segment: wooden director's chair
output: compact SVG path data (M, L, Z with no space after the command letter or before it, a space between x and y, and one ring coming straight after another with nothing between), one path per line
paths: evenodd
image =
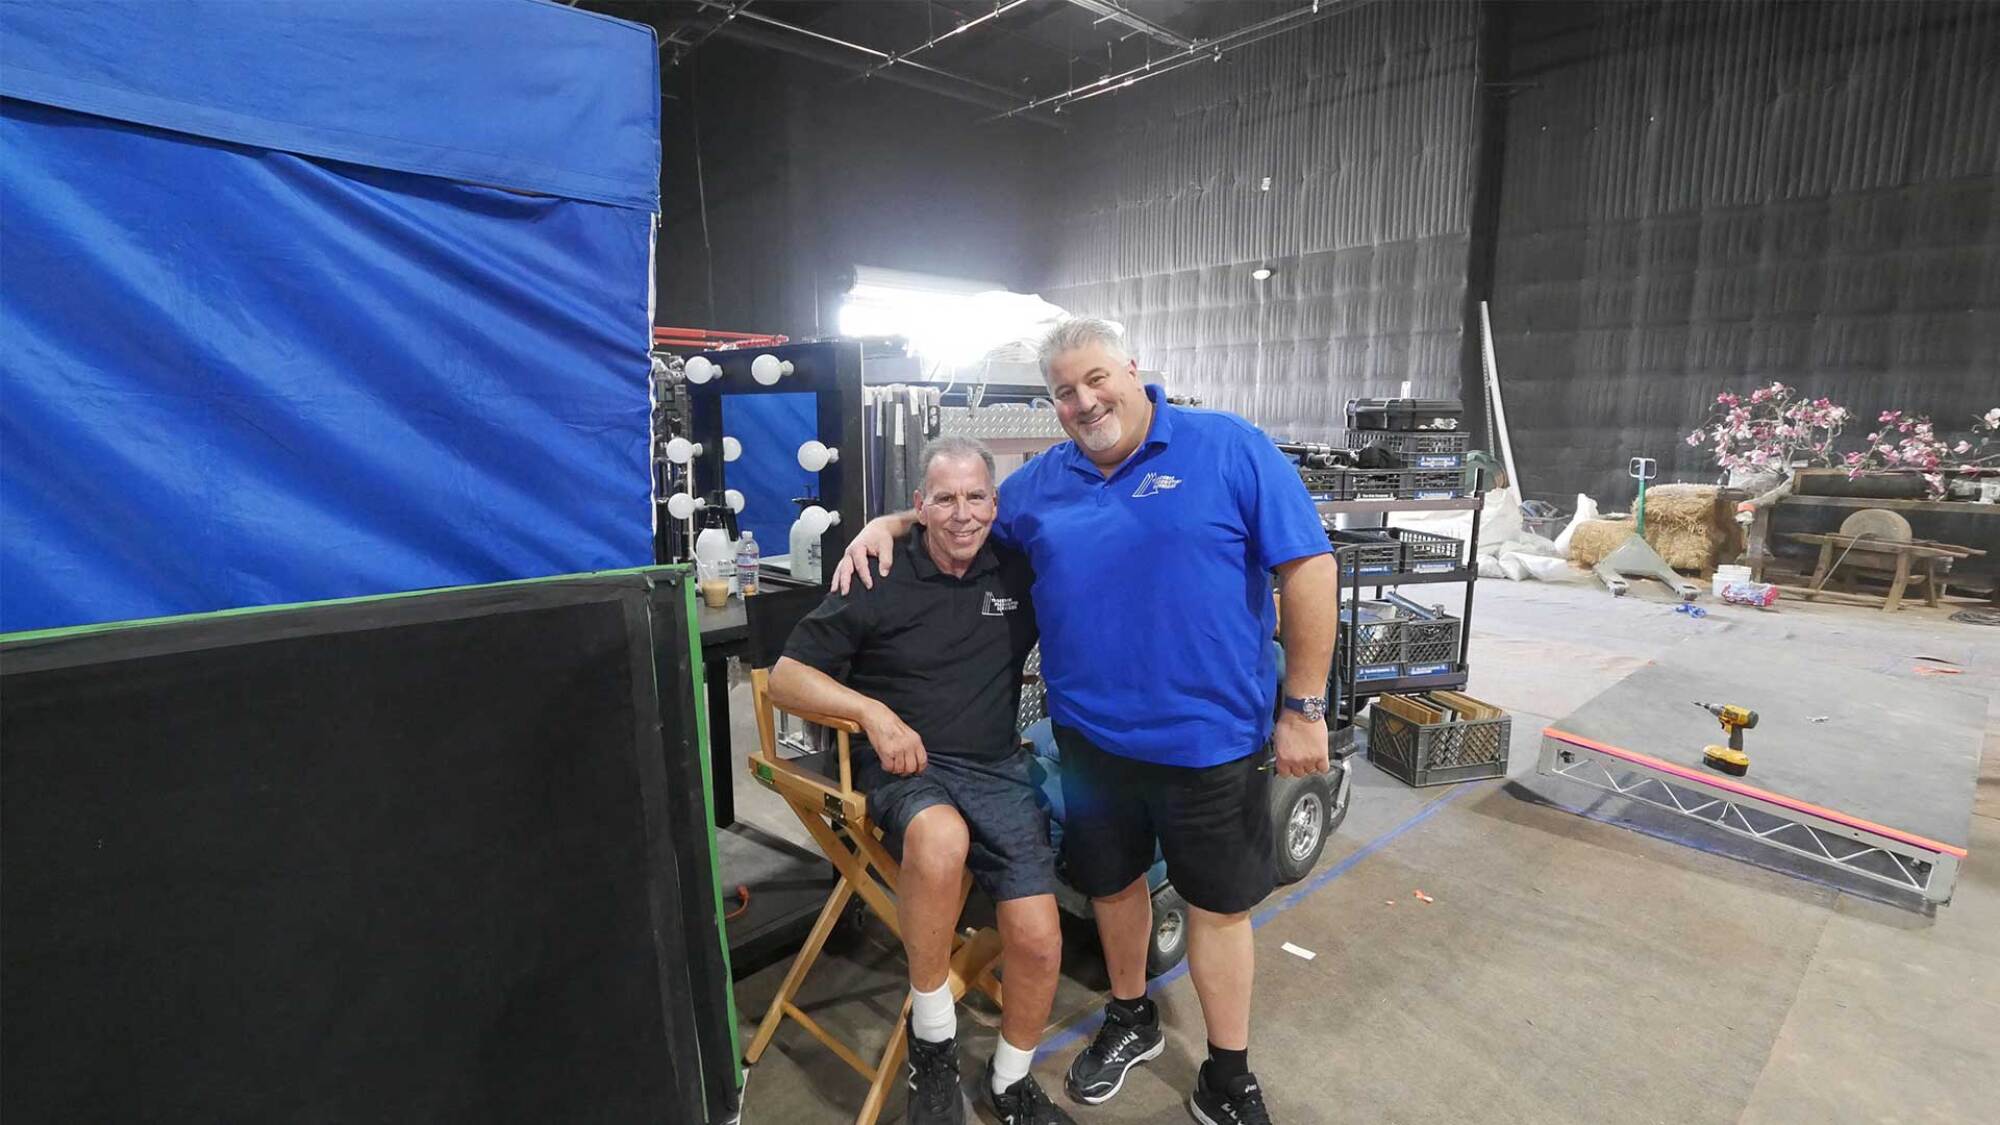
M785 800L838 871L839 879L745 1052L745 1065L755 1065L786 1018L796 1022L871 1084L856 1121L860 1125L876 1122L899 1075L906 1051L910 1002L907 991L886 1048L872 1064L796 1006L796 996L851 900L858 896L900 941L901 933L895 896L899 867L867 816L866 795L853 789L850 740L861 728L848 720L813 713L791 712L798 720L834 731L835 749L831 754L788 758L778 755L776 709L768 694L769 673L794 625L820 602L822 589L771 589L745 600L749 636L747 650L759 744L747 763L753 777ZM1000 951L999 933L990 927L956 937L948 980L955 1001L975 987L1000 1004L1001 988L993 970ZM960 909L973 884L968 870L961 883Z

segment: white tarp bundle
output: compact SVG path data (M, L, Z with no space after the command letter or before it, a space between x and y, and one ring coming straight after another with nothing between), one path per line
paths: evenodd
M1483 508L1477 512L1463 511L1396 513L1390 516L1390 525L1451 536L1463 540L1470 536L1475 515L1479 518L1479 571L1481 578L1504 578L1512 580L1571 581L1588 577L1587 572L1570 566L1566 560L1568 540L1576 524L1574 519L1557 541L1529 532L1523 521L1519 494L1512 486L1486 493ZM1597 506L1586 497L1578 496L1578 519L1595 517Z

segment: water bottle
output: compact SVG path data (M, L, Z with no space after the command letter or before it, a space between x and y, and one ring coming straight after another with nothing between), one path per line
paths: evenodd
M746 529L741 532L736 551L735 568L740 593L745 597L754 596L759 592L760 550L751 531Z
M695 551L699 589L706 604L713 609L722 609L727 603L734 569L726 533L721 527L711 523L697 535Z

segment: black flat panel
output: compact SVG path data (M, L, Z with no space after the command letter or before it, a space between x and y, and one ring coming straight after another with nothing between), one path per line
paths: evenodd
M687 714L661 715L653 678L647 580L539 584L206 620L11 645L0 654L0 813L5 1086L0 1105L11 1122L143 1120L702 1121L685 929L658 921L684 914L677 849L706 853L708 833L672 814L661 774L661 728L692 731Z

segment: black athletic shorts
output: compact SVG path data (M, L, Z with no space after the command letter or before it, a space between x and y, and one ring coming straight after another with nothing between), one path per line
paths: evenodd
M891 854L902 862L905 832L918 813L938 804L954 807L967 824L970 840L967 863L977 885L996 902L1054 893L1058 886L1048 820L1031 777L1029 754L1024 749L995 761L930 754L925 769L914 775L900 776L887 773L871 750L856 754L856 783L867 790L869 818L882 829Z
M1273 758L1268 746L1234 761L1203 768L1174 767L1120 757L1099 748L1078 732L1057 724L1053 728L1059 751L1064 803L1063 853L1069 882L1087 896L1104 897L1119 891L1143 875L1153 863L1156 844L1165 857L1170 881L1188 903L1213 913L1235 915L1260 903L1276 885L1274 833L1269 805Z

